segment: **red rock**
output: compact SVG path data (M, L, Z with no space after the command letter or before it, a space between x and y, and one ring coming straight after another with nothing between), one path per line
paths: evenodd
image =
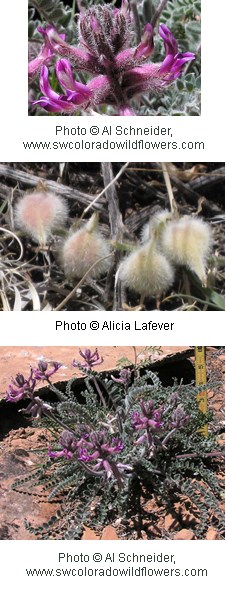
M0 398L5 396L5 392L12 377L19 373L29 374L31 365L35 366L40 359L44 359L48 361L60 361L63 365L51 378L54 383L68 380L73 376L81 376L80 370L72 366L72 359L81 359L79 352L80 347L60 346L51 347L35 346L28 347L6 346L0 346L0 367L1 381ZM100 354L104 359L103 363L94 367L98 371L104 371L113 370L116 366L118 359L124 357L128 358L130 363L134 363L134 351L132 346L127 347L123 346L111 346L101 347L98 348ZM157 362L169 356L173 358L173 355L179 353L183 359L183 352L185 357L190 355L191 347L177 347L169 346L167 347L162 347L160 355L156 355L151 361L153 365ZM141 353L144 347L137 347L137 353ZM44 387L41 381L37 388ZM95 346L90 348L94 350Z
M208 530L206 536L206 540L216 540L218 537L218 533L215 529L211 528L209 529Z
M83 526L84 530L81 540L100 540L100 539L93 530L88 527L87 528L84 524Z
M167 530L175 530L177 524L174 517L173 518L172 514L168 514L165 516L164 523L164 528Z
M173 539L176 540L193 540L195 537L194 532L188 529L182 529L174 535Z
M215 393L213 390L209 390L207 393L207 397L210 399L212 399L214 397Z
M107 525L104 529L101 538L101 540L119 540L119 538L113 526L111 525Z

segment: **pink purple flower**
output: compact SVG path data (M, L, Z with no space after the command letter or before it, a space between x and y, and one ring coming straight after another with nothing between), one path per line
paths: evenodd
M13 378L7 389L6 393L7 397L7 401L13 402L17 402L22 399L26 399L32 395L36 384L36 380L33 374L33 369L31 369L29 376L27 380L22 374L17 374L15 378Z
M37 368L33 369L33 374L35 379L44 381L45 380L49 382L51 376L56 372L57 372L62 365L61 363L53 361L54 362L47 362L42 360L38 362ZM53 368L48 368L51 367Z
M164 42L166 55L162 63L147 63L154 49L153 30L151 23L146 24L141 41L136 47L131 47L133 35L132 30L132 18L130 12L128 0L122 0L121 9L115 9L111 6L93 6L87 10L81 11L79 19L79 47L72 46L66 42L64 36L59 34L53 26L49 25L44 29L39 28L45 42L38 57L29 64L30 71L35 71L41 67L40 80L41 97L33 103L40 106L50 112L73 113L79 110L93 109L100 105L110 105L115 108L116 113L124 116L135 114L130 104L131 99L146 92L153 93L160 91L173 82L181 73L185 64L195 58L194 54L190 52L180 53L176 39L166 25L160 25L159 33ZM55 68L58 82L63 91L59 93L54 90L49 82L48 66L53 57L61 58L56 61ZM76 72L85 72L93 77L85 84L75 80Z
M112 381L113 381L116 383L122 384L125 388L126 390L131 382L131 377L132 373L130 369L129 368L125 368L121 370L119 374L119 377L114 377L112 374L111 377Z
M123 450L124 446L121 440L113 437L110 442L103 431L98 432L93 432L80 448L79 451L79 460L83 463L88 464L92 463L90 467L93 473L100 475L106 473L108 480L113 474L120 486L122 483L122 475L123 471L131 470L130 466L117 463L112 456L119 453Z
M81 367L85 369L91 369L92 367L103 363L103 359L99 354L97 347L93 353L90 349L79 350L79 353L84 360L85 362L80 363L82 362L77 361L74 359L72 363L74 367Z
M44 39L44 43L41 47L41 49L37 56L29 62L28 67L28 73L29 77L32 77L38 73L43 65L47 65L51 62L53 58L55 53L51 46L48 36L49 31L53 29L52 25L48 25L45 30L41 27L37 27L37 31L43 35ZM65 33L58 36L63 40L65 39Z
M61 434L59 438L59 444L62 448L60 450L54 451L49 447L48 452L48 456L51 458L60 458L71 459L74 455L78 447L78 441L73 433L67 430L66 430L61 433Z

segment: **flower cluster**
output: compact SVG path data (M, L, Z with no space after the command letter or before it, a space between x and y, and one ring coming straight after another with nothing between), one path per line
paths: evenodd
M80 13L78 25L79 31L79 47L74 47L67 43L63 34L59 34L52 24L45 28L39 27L38 30L44 38L44 43L38 56L29 63L29 74L31 78L40 71L40 83L41 97L33 103L52 113L74 113L78 110L92 110L101 105L112 105L117 115L134 115L135 113L130 104L131 99L143 93L154 93L162 90L174 81L181 73L185 64L190 61L195 59L195 55L190 52L180 53L176 39L166 25L161 24L159 28L159 34L163 40L166 54L162 63L147 63L154 49L154 43L153 39L154 31L151 23L146 24L140 43L135 47L131 47L133 39L133 24L128 0L122 0L121 10L110 6L94 6ZM59 57L55 64L55 71L58 82L63 91L60 95L50 86L48 65ZM82 83L74 78L76 72L86 73L93 77L86 83Z
M74 367L80 367L86 370L91 369L95 366L103 363L103 358L99 356L99 353L97 347L93 353L90 349L79 350L79 354L81 355L85 362L80 363L79 361L73 360L72 363Z
M131 420L133 428L137 431L141 430L146 431L137 439L135 444L139 445L138 444L146 442L151 449L154 441L153 434L157 431L161 431L164 424L162 418L163 411L163 407L157 408L159 409L154 409L154 404L152 400L147 401L146 404L142 399L140 403L141 412L135 411L132 413Z
M99 476L106 475L107 479L114 477L120 486L121 485L124 472L130 471L132 470L132 466L115 461L114 456L121 452L123 450L124 446L121 440L114 437L110 440L105 431L94 431L91 433L83 433L80 439L68 431L64 431L60 437L59 442L62 449L58 451L52 451L50 448L48 452L50 458L64 458L69 460L73 458L82 463L85 469L91 474Z
M36 380L33 375L33 369L31 369L29 377L26 379L22 374L18 373L15 378L13 378L7 389L6 393L7 397L7 401L12 402L17 402L21 400L31 396L33 394L36 383Z
M112 374L111 377L112 381L123 385L125 389L127 389L131 382L132 376L132 371L128 368L124 368L120 371L119 376L120 377L114 377Z
M61 363L55 362L48 362L40 360L36 368L31 368L29 377L27 379L21 374L17 374L15 378L10 383L6 392L6 401L15 403L23 399L29 399L30 401L26 409L20 410L24 413L31 415L32 418L40 418L44 412L47 414L53 410L50 405L46 403L37 396L35 396L35 388L38 381L46 381L50 384L50 377L61 367Z

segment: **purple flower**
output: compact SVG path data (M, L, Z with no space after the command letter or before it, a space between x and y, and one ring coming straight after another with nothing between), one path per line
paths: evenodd
M131 371L129 368L125 368L121 370L119 374L119 377L117 378L112 375L111 376L112 381L113 381L116 383L123 384L126 390L131 382Z
M111 441L109 441L107 435L102 431L98 432L93 432L88 439L83 440L81 447L79 449L79 455L78 459L83 463L90 464L89 469L94 474L101 475L105 472L108 479L113 476L114 476L120 486L122 485L122 475L124 471L129 471L132 469L130 465L125 465L116 462L112 456L119 453L123 450L124 446L121 440L113 437Z
M51 458L62 458L71 459L74 455L75 454L78 447L79 443L72 432L66 430L61 433L59 440L59 443L62 448L61 450L56 451L52 451L50 447L49 446L48 452L48 456Z
M82 351L80 348L79 353L85 361L86 362L80 363L80 362L75 360L75 358L72 362L73 367L81 367L85 369L92 369L92 367L103 363L103 358L99 356L98 350L97 347L93 353L92 353L90 349L86 349Z
M33 375L33 369L31 369L30 374L27 380L22 374L17 374L15 378L10 383L6 392L7 397L7 401L16 402L22 399L26 399L32 395L36 384L36 380Z
M39 72L42 66L50 63L55 53L51 46L49 39L50 32L55 29L52 25L48 25L45 30L41 27L37 27L37 31L41 33L44 38L44 42L38 55L28 63L28 71L29 77L33 77L37 73ZM65 39L65 33L58 36L63 40Z
M183 409L182 405L178 405L174 410L172 413L171 420L171 426L176 429L178 429L182 427L188 422L189 418L185 413L184 408Z
M161 430L163 426L162 415L164 409L165 408L161 407L155 410L154 405L152 400L147 401L146 404L142 399L140 403L141 412L135 411L132 414L131 418L132 426L135 431L141 430L146 431L135 441L135 445L138 445L144 443L148 445L149 449L153 452L154 445L157 440L155 434Z
M43 401L40 397L36 396L30 401L26 409L22 409L21 411L22 413L30 415L33 419L37 419L42 418L43 414L47 415L46 414L52 411L52 407L47 403Z
M93 109L98 106L106 104L115 107L117 114L124 116L135 114L130 104L131 99L145 92L154 92L163 90L180 75L186 62L196 59L192 52L179 53L177 42L168 28L162 24L159 28L159 33L164 42L166 55L162 63L147 63L154 49L153 34L153 28L150 23L146 24L141 41L137 47L132 47L131 17L128 0L122 0L121 9L115 9L111 6L93 6L87 10L82 11L78 20L80 47L73 47L66 42L63 35L59 35L54 27L50 25L43 29L38 28L45 40L45 44L37 58L38 62L30 65L30 70L37 69L41 62L40 87L42 96L33 103L42 107L46 110L52 112L72 113L81 110ZM63 93L59 94L52 89L49 83L47 66L53 55L61 58L56 63L56 74L59 84L63 88ZM74 75L76 71L86 72L93 77L86 85L75 80Z
M154 430L162 428L163 424L162 419L161 421L163 409L162 407L157 410L154 410L154 405L152 399L145 403L143 400L140 402L140 406L143 413L136 411L133 412L131 417L132 425L135 430L140 430L140 429L144 430L150 428Z
M43 361L42 360L38 362L38 365L36 369L33 369L33 374L36 380L40 380L44 381L45 380L49 382L50 378L54 373L58 371L62 364L54 361L53 362L49 362ZM48 368L49 365L53 367L52 369Z
M72 453L66 449L64 449L57 451L52 451L50 447L49 446L48 452L48 456L51 458L60 458L71 459L73 455L73 453Z

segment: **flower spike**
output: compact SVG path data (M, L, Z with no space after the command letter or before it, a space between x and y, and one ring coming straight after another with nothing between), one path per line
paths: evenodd
M111 105L120 116L130 116L135 114L130 104L131 100L144 93L153 93L161 91L175 80L182 72L185 64L195 59L195 55L190 52L180 53L176 39L166 25L160 24L159 33L164 43L166 55L162 63L147 63L154 49L153 32L153 27L151 23L145 25L143 35L137 47L131 47L132 33L131 29L133 20L129 1L122 0L121 8L103 5L92 6L86 10L80 11L78 24L79 30L79 47L75 47L68 44L63 35L58 33L52 25L48 25L45 29L38 28L44 38L45 43L39 55L34 62L30 62L29 69L31 73L41 68L40 79L41 97L33 103L50 112L68 113L72 114L79 110L95 109L98 105ZM54 57L59 58L55 65L57 78L63 90L62 95L55 92L50 85L47 67ZM86 85L75 79L77 71L87 72L92 76Z

